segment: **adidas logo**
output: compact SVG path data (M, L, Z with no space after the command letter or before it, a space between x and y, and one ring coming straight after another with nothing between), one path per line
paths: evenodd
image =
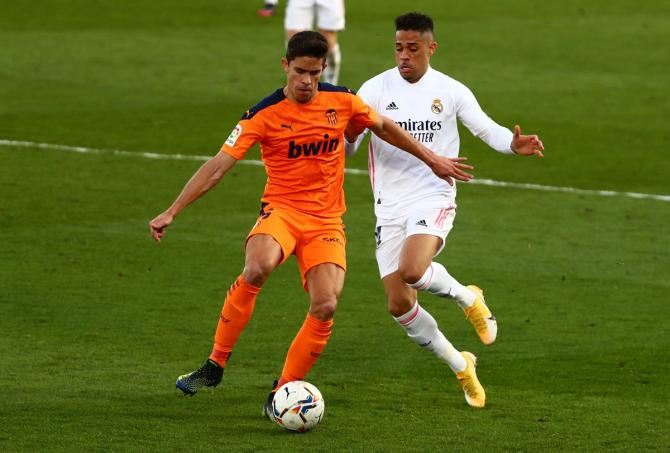
M425 220L423 219L421 220L419 220L415 225L427 227L427 224Z
M397 110L399 109L395 103L396 102L391 102L388 106L387 104L386 110Z

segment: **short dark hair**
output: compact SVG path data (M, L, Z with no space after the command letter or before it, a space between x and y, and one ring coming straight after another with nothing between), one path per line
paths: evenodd
M422 33L427 32L433 33L433 20L427 15L417 12L411 12L400 16L395 19L396 31L405 30L417 31Z
M297 33L291 37L287 44L286 58L289 62L298 57L312 57L325 59L328 52L328 43L325 37L319 33L314 31L303 31Z

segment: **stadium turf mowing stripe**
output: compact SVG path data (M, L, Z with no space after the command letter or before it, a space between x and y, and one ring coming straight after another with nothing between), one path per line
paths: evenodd
M88 154L103 154L145 158L150 159L206 161L212 157L203 155L169 154L150 152L138 152L123 150L97 149L95 148L23 141L0 139L0 146L12 147L21 147ZM654 194L605 190L581 189L579 188L528 183L519 183L477 178L470 181L471 184L552 192L558 192L582 195L591 195L609 197L622 197L670 202L670 195ZM368 175L367 170L352 168L346 168L344 173L360 175ZM247 165L262 166L263 161L248 159L239 161L239 163Z

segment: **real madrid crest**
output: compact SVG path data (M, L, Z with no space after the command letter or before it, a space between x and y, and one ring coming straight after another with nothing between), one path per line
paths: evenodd
M431 111L436 114L440 114L443 110L443 106L440 99L434 99L431 106Z

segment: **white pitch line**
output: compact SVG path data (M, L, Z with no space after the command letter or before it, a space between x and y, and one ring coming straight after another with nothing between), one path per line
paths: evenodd
M22 141L0 139L0 146L11 147L19 147L50 150L88 154L116 155L130 157L137 157L160 160L182 160L205 161L213 157L202 155L168 154L149 152L138 152L121 150L99 149L94 148ZM613 197L617 196L622 197L670 202L670 195L653 194L630 192L623 192L607 190L594 190L569 187L509 182L486 179L472 179L469 184L542 191ZM368 175L367 170L348 168L344 171L349 174L362 175ZM240 164L263 166L262 161L248 159L239 161Z
M507 187L532 190L578 194L604 196L611 197L618 196L639 199L647 199L661 201L670 202L670 195L650 194L646 193L628 192L623 192L607 190L600 190L582 189L570 187L543 185L528 183L520 183L500 181L485 179L474 179L468 183L475 184L499 187Z

